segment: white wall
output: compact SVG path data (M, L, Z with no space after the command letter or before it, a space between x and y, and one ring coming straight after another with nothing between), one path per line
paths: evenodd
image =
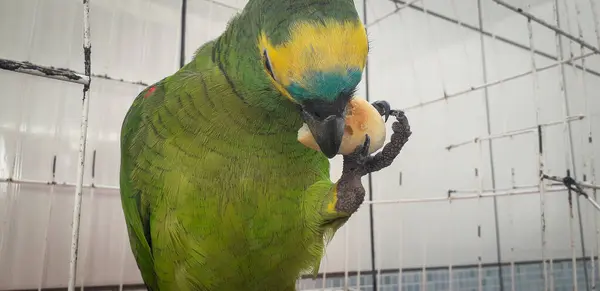
M480 35L406 7L396 14L368 28L373 50L369 62L369 96L371 100L389 100L395 107L404 108L483 84ZM491 189L488 143L483 143L482 159L475 144L447 151L446 146L487 134L483 89L476 91L407 112L414 133L394 165L373 175L374 199L395 199L441 197L450 189L478 189L474 168L480 168L485 188ZM0 178L47 181L52 180L52 160L57 156L56 181L75 184L82 86L4 71L0 72ZM379 268L418 267L422 265L474 264L480 255L484 262L496 262L496 234L493 199L485 198L480 200L384 205L375 205L376 261ZM7 289L65 286L67 281L74 187L0 184L0 290ZM164 0L91 0L92 72L123 79L151 83L177 70L179 61L180 2ZM81 1L55 0L11 0L0 2L0 57L83 71ZM99 285L142 282L126 240L118 190L95 190L93 194L86 190L84 197L79 272L79 283ZM95 78L92 84L85 183L118 187L119 144L118 139L122 119L132 100L143 87ZM532 75L491 87L488 91L492 134L536 125L534 95L542 100L540 123L564 119L560 67L537 73L538 87L534 94ZM500 233L501 254L504 261L541 259L539 195L497 198ZM367 270L371 267L368 208L363 206L333 240L321 267L324 272L344 271L346 252L349 270ZM510 169L515 168L516 185L537 184L537 136L530 134L492 142L496 188L510 188ZM228 0L222 5L202 0L189 0L186 45L187 62L199 45L217 36L244 1ZM559 258L570 257L568 208L565 192L546 195L546 226L548 257ZM484 37L488 82L531 70L530 52ZM570 115L588 114L584 106L586 97L592 110L595 137L599 136L598 78L565 65L566 90L569 98ZM483 0L484 29L528 46L526 19L489 1ZM548 174L565 175L565 133L561 125L545 128L545 158ZM571 123L577 177L590 176L592 150L598 156L600 147L591 148L587 142L588 118ZM472 25L478 25L476 1L423 0L420 5ZM579 18L585 40L597 46L589 0L577 0L582 15L576 18L574 1L569 1L570 18L563 12L561 27L577 35ZM534 23L535 48L556 56L554 33ZM593 233L594 210L582 202L587 255L597 243ZM368 23L395 9L388 0L371 0L368 4ZM551 1L528 1L535 15L553 24ZM579 46L564 42L564 57L580 54ZM600 57L586 58L586 66L600 71ZM340 177L340 159L334 159L331 178ZM536 66L544 66L554 62L536 55ZM578 227L574 223L575 247L581 252ZM91 163L94 150L96 154L95 179L91 178ZM364 79L359 91L361 97L366 96ZM477 225L481 225L481 239L477 238ZM347 251L344 242L347 230L349 242ZM362 14L362 1L355 1ZM46 259L43 249L47 232Z
M369 74L371 99L386 99L403 108L429 101L483 84L481 45L479 34L411 9L406 9L370 28L373 47ZM484 189L492 189L488 143L482 143L482 156L476 143L447 151L446 146L486 135L485 90L477 90L467 94L412 110L407 113L414 133L397 162L374 176L375 199L422 198L445 196L449 189L478 189L479 185L474 173L476 167L483 175ZM380 206L376 211L375 221L379 254L375 259L382 268L432 266L444 266L450 264L475 264L480 255L484 263L497 262L493 199L476 200ZM532 75L491 87L488 91L492 134L535 126L535 95L541 100L540 123L563 120L563 97L559 86L560 70L556 68L537 73L538 88L534 91ZM539 195L497 198L502 260L541 260L541 229ZM584 95L581 71L567 66L565 72L570 109L570 115L587 114L583 104L587 97L593 117L572 123L576 170L579 179L586 172L589 180L591 148L586 141L590 119L598 136L598 77L587 74L585 79L588 97ZM535 185L537 181L537 135L531 134L493 141L493 154L496 188L511 188L511 167L515 170L516 185ZM567 197L565 193L553 193L546 196L547 258L567 258L571 256ZM488 83L531 70L531 57L528 51L484 37ZM489 1L483 1L484 29L529 46L528 32L525 18ZM563 176L567 168L565 160L565 141L567 135L561 125L545 128L544 145L546 173ZM557 56L554 32L533 23L534 48ZM582 13L579 17L585 40L597 46L589 1L576 1ZM454 1L461 21L478 26L476 1ZM596 243L592 223L595 213L585 201L582 208L588 256ZM456 18L450 1L428 1L420 2L431 10ZM530 10L536 16L553 23L552 1L538 3ZM577 35L577 19L575 15L575 1L569 1L570 18L561 13L564 29ZM371 19L377 19L395 8L392 4L383 5L370 5ZM565 41L564 56L580 55L579 46L571 46ZM586 67L598 70L600 58L596 56L586 59ZM536 66L550 65L553 61L536 55ZM575 223L575 246L580 256L581 252L578 227ZM398 185L398 172L402 172L403 186ZM481 239L477 239L478 225L481 225Z

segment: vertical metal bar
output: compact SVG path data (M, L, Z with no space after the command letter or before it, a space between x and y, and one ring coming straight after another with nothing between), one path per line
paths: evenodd
M445 76L441 60L439 49L440 46L438 42L439 40L436 33L434 29L432 29L430 13L427 7L425 0L422 0L422 4L421 6L426 17L428 36L429 35L433 36L431 40L435 49L435 55L437 62L438 68L437 72L441 83L444 96L448 95L447 94L447 88L445 80ZM421 272L422 280L421 285L421 290L427 290L427 260L428 240L424 238L429 236L427 236L424 232L423 236L424 240L423 247L423 263ZM426 228L422 227L420 231L425 232ZM409 6L413 5L406 5Z
M344 229L344 288L347 289L349 288L348 279L349 263L348 259L349 255L349 231L350 229L348 223L347 223Z
M476 212L477 218L476 217L477 225L477 233L479 248L477 261L478 277L478 290L481 291L483 290L483 276L482 263L483 249L482 226L482 215L481 210L482 208L480 196L477 200L477 208ZM475 173L475 177L477 181L478 195L481 196L483 192L484 185L483 174L483 148L482 141L478 140L477 144L478 148L478 169Z
M398 272L398 290L403 290L402 288L403 262L403 227L402 207L400 204L398 214L399 212L400 216L398 223L399 227L399 238L400 236L398 250L399 250L398 267L399 271Z
M555 289L554 276L554 264L553 259L551 256L549 259L549 267L550 279L551 279L549 283L549 289L552 291L556 290Z
M422 240L423 240L422 246L423 248L423 255L421 273L421 286L420 290L426 291L427 290L426 286L427 268L427 255L428 245L427 232L428 230L425 224L421 228L420 226Z
M91 187L90 192L89 201L90 209L88 212L88 217L85 223L87 228L90 232L84 251L83 257L82 258L83 270L81 278L81 282L80 291L83 291L85 287L85 279L87 275L87 268L88 257L92 244L92 225L93 219L95 212L95 206L94 202L95 194L95 187ZM92 156L92 160L91 179L90 184L95 186L95 171L97 152L95 149Z
M567 133L567 139L562 138L565 142L565 147L568 148L568 152L565 152L565 162L567 169L571 171L573 176L577 180L577 174L575 164L575 157L573 139L572 130L570 122L564 121L563 123L564 129ZM569 116L570 112L570 108L568 100L567 84L566 80L565 67L564 63L559 64L560 79L559 84L563 101L563 116ZM576 196L575 203L576 203L581 241L582 253L582 257L585 258L585 245L581 212L581 207L579 201L579 196ZM563 42L561 35L557 30L555 36L557 55L560 62L564 59ZM556 27L560 29L561 25L559 2L558 0L554 0L553 3L554 16L556 23ZM587 281L588 274L586 264L584 259L583 263L584 271L584 275ZM589 284L586 284L586 289L589 291ZM576 261L572 268L576 269ZM567 14L567 20L568 18L568 10L566 10ZM564 9L568 9L566 5Z
M450 237L448 240L449 257L448 272L448 291L451 291L455 289L454 283L453 253L454 247L453 234L456 232L453 228L450 232ZM453 198L449 190L447 193L447 199L449 210L449 223L450 227L454 227L453 216ZM449 140L452 135L452 130L449 130L448 123L444 123L446 135L447 135L446 139ZM445 114L446 117L450 116L451 114L450 106L444 106ZM447 168L447 163L444 163L444 168L448 169ZM458 285L456 289L460 290L461 285ZM423 98L419 98L420 103L422 103L421 100Z
M68 291L74 291L75 289L80 229L81 207L83 188L83 182L86 148L89 110L89 92L91 81L90 77L90 83L83 88L82 112L81 121L79 149L77 179L72 224L72 232L70 256ZM83 0L83 20L84 26L83 45L84 55L85 75L91 77L91 44L90 40L89 3L90 0Z
M187 6L187 0L182 0L181 15L181 26L180 31L181 29L180 48L180 59L179 64L180 68L184 66L185 64L185 44L186 38Z
M453 262L452 264L453 258L453 235L454 231L453 228L450 232L450 236L448 240L449 257L448 272L448 291L452 291L453 289ZM448 220L449 218L449 223L450 227L454 228L453 215L453 208L452 201L450 198L448 201L449 213Z
M383 259L377 261L376 274L377 283L373 286L377 286L377 288L373 290L375 291L379 291L382 287L381 286L381 272L382 266L381 266ZM375 243L376 249L380 249L381 243L380 245L381 240L381 236L380 232L376 232L375 235Z
M356 284L356 288L357 290L361 290L360 284L361 270L361 266L362 252L360 251L360 246L357 248L359 249L356 253L357 259L357 265ZM357 233L361 233L360 228L360 224L357 223Z
M532 71L532 79L534 99L536 110L536 123L538 127L538 178L539 176L538 184L540 195L541 235L541 249L544 289L546 291L548 290L548 272L546 262L546 247L547 243L546 234L545 205L545 185L542 177L544 170L543 143L542 128L540 124L540 116L541 106L538 91L538 82L537 69L535 61L535 55L533 51L535 47L531 19L527 20L528 35L530 46L530 56Z
M326 286L327 272L327 260L324 255L322 260L323 266L322 271L323 269L322 282L321 290L325 290ZM327 250L323 250L324 252Z
M593 217L595 232L595 238L596 242L590 254L591 266L591 289L596 291L597 265L596 257L599 251L598 244L600 240L600 226L598 223L598 211L593 211ZM589 170L592 184L595 184L595 163L594 146L592 136L593 132L592 127L592 123L593 116L589 115L587 119L588 127L588 142L587 142L589 165ZM589 94L586 79L586 65L585 60L582 60L583 73L581 75L581 80L584 93L584 103L586 114L591 114L591 110L589 108ZM592 188L593 194L589 199L592 199L597 202L597 190ZM584 176L584 182L585 180L585 174Z
M511 249L510 247L511 254L510 258L511 276L511 291L516 291L515 272L515 261L514 244L514 240L512 244L511 242ZM514 222L512 210L512 203L508 206L507 210L508 210L510 230L514 230ZM511 167L511 186L513 189L516 188L515 173L515 169ZM509 203L513 200L509 197L508 199ZM500 279L502 282L502 277Z
M129 249L129 244L128 235L127 231L124 231L124 238L122 244L122 249L120 261L120 272L119 291L123 291L124 282L125 264L126 254Z
M38 291L40 291L43 289L43 285L46 275L47 252L48 238L50 230L50 224L51 220L54 201L54 194L56 179L56 167L57 157L58 156L54 155L52 163L52 167L51 182L49 193L48 192L49 198L49 204L47 213L46 218L47 216L46 222L44 239L42 247L42 257L41 270L39 278L38 287Z
M568 192L569 220L570 247L571 251L572 277L572 283L573 291L577 291L578 289L577 266L576 253L574 237L574 231L573 226L574 216L573 211L572 198L573 194L570 188L567 188ZM570 172L567 168L567 177L571 176Z
M500 291L504 291L504 287L502 278L503 273L501 265L502 259L501 252L500 231L498 215L497 197L493 197L493 207L495 227L496 245L496 251ZM489 160L491 185L492 189L496 189L495 172L493 149L493 142L490 138L488 142ZM484 35L480 34L481 59L482 65L482 71L483 83L488 83L487 68L487 59L486 57ZM491 127L491 121L489 101L489 91L488 87L484 87L484 101L486 120L486 131L489 136L492 132ZM481 0L477 0L478 16L478 25L480 30L483 30L483 9Z
M596 290L596 262L595 257L598 253L597 244L594 245L589 256L591 265L591 281L588 277L587 264L584 259L585 274L586 276L586 286L587 290L591 289ZM582 80L583 95L586 113L591 114L591 112L588 107L588 92L587 85L585 81L585 77L587 74L586 60L582 58L582 75ZM583 39L583 30L580 19L581 15L581 9L578 1L574 2L577 17L576 21L578 30L579 37ZM588 157L583 156L584 164L590 162L590 168L591 176L593 176L594 162L593 146L590 150ZM598 227L596 223L598 216L598 212L593 210L593 218L596 230L595 238L597 239ZM580 228L582 243L582 249L585 253L584 242L584 233L580 222ZM587 119L588 127L591 127L592 122L593 116L589 115ZM587 198L591 201L596 201L596 192L594 189L593 196ZM584 47L580 45L580 56L584 51ZM594 28L597 38L599 37L597 28ZM591 143L591 129L589 131L590 141L588 145ZM583 176L583 180L586 181L586 176L584 172ZM600 39L596 39L599 41L596 45L600 44ZM595 17L595 11L591 13ZM563 2L567 6L567 1ZM585 155L585 150L583 150L583 155ZM580 220L581 222L581 215Z
M588 124L588 138L587 142L590 153L589 159L590 167L591 184L595 184L596 182L595 159L593 135L593 115L587 115L589 116L587 120ZM594 30L596 37L597 44L600 48L600 22L597 13L598 13L595 0L589 0L594 26ZM583 73L582 76L582 82L584 90L585 108L587 114L591 114L591 110L588 106L588 98L591 98L587 86L586 77L588 76L585 64L585 60L582 60ZM598 213L594 210L595 239L596 237L595 250L594 255L599 255L600 247L600 226ZM597 279L599 266L597 262L592 262L593 266L592 285L592 290L596 290ZM598 201L597 196L597 190L593 188L593 197L594 201ZM583 49L580 54L583 55Z
M403 266L402 268L403 260L403 240L404 236L402 235L403 231L403 220L402 216L398 220L398 225L400 237L398 244L398 251L399 255L398 260L398 290L403 290L402 287ZM405 48L406 53L410 62L412 74L416 77L417 75L413 53L414 50L411 41L407 41ZM402 25L407 31L411 31L411 25L410 21L406 21L402 14L398 13L398 18ZM413 4L421 0L414 0L409 3L406 3L400 6L395 1L396 8L395 13L411 4ZM418 83L415 83L415 87L414 88L415 92L420 104L422 101L422 95ZM374 23L369 24L369 27L376 24L376 22L372 22ZM399 211L400 215L401 215L402 211Z
M371 203L369 206L370 238L371 254L371 270L373 285L373 290L377 290L376 258L375 236L374 221L374 207ZM370 102L369 89L369 63L368 59L364 69L365 91L365 99ZM367 189L369 198L372 202L373 198L372 175L370 172L367 176L368 181L368 185ZM368 10L367 0L363 0L363 23L366 28L368 21L368 17L367 8Z

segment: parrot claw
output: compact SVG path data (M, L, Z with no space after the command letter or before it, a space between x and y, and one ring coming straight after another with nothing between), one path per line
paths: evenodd
M351 155L350 153L351 158L358 164L360 165L364 164L364 163L369 156L370 140L369 134L365 134L365 139L364 143L360 146L359 145Z
M397 156L412 133L410 130L410 126L408 120L403 111L397 110L388 110L389 114L396 117L396 121L392 125L393 132L391 137L391 141L385 145L381 151L374 155L368 155L370 141L370 137L366 134L365 142L360 146L351 154L344 157L344 168L343 173L353 173L361 177L365 175L382 169L390 165Z
M391 165L402 149L404 145L412 134L408 120L403 111L397 110L388 110L389 114L396 117L396 121L392 125L392 133L390 142L385 145L381 151L374 155L368 155L369 149L370 137L366 134L364 143L356 148L354 152L348 155L344 155L342 176L338 181L337 195L338 199L336 206L336 210L348 213L354 213L360 206L364 200L365 191L361 181L361 177L370 173L378 171Z
M384 101L376 101L371 104L374 108L375 107L380 114L380 115L385 117L385 121L386 123L390 115L391 109L390 104L386 101L382 100Z

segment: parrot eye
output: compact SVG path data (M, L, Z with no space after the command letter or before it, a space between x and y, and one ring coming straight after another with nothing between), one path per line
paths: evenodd
M272 70L272 68L270 60L268 56L267 50L265 49L263 50L264 64L266 69L271 77L275 80L277 80L276 79Z

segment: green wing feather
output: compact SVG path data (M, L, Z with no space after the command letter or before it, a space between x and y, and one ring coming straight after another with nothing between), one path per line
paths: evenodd
M144 108L152 105L152 103L143 102L144 97L151 94L155 97L164 98L164 92L160 82L147 88L138 95L131 106L124 120L121 133L121 159L120 182L121 196L122 206L127 226L131 248L135 257L143 279L147 286L149 291L158 290L156 279L156 274L154 268L154 260L152 252L152 241L150 231L150 204L146 196L144 197L142 190L136 188L133 182L135 178L132 174L138 170L138 175L150 174L139 171L141 168L136 166L135 156L130 153L140 152L142 144L140 141L145 139L146 131L142 130L143 124L143 113L149 108Z

